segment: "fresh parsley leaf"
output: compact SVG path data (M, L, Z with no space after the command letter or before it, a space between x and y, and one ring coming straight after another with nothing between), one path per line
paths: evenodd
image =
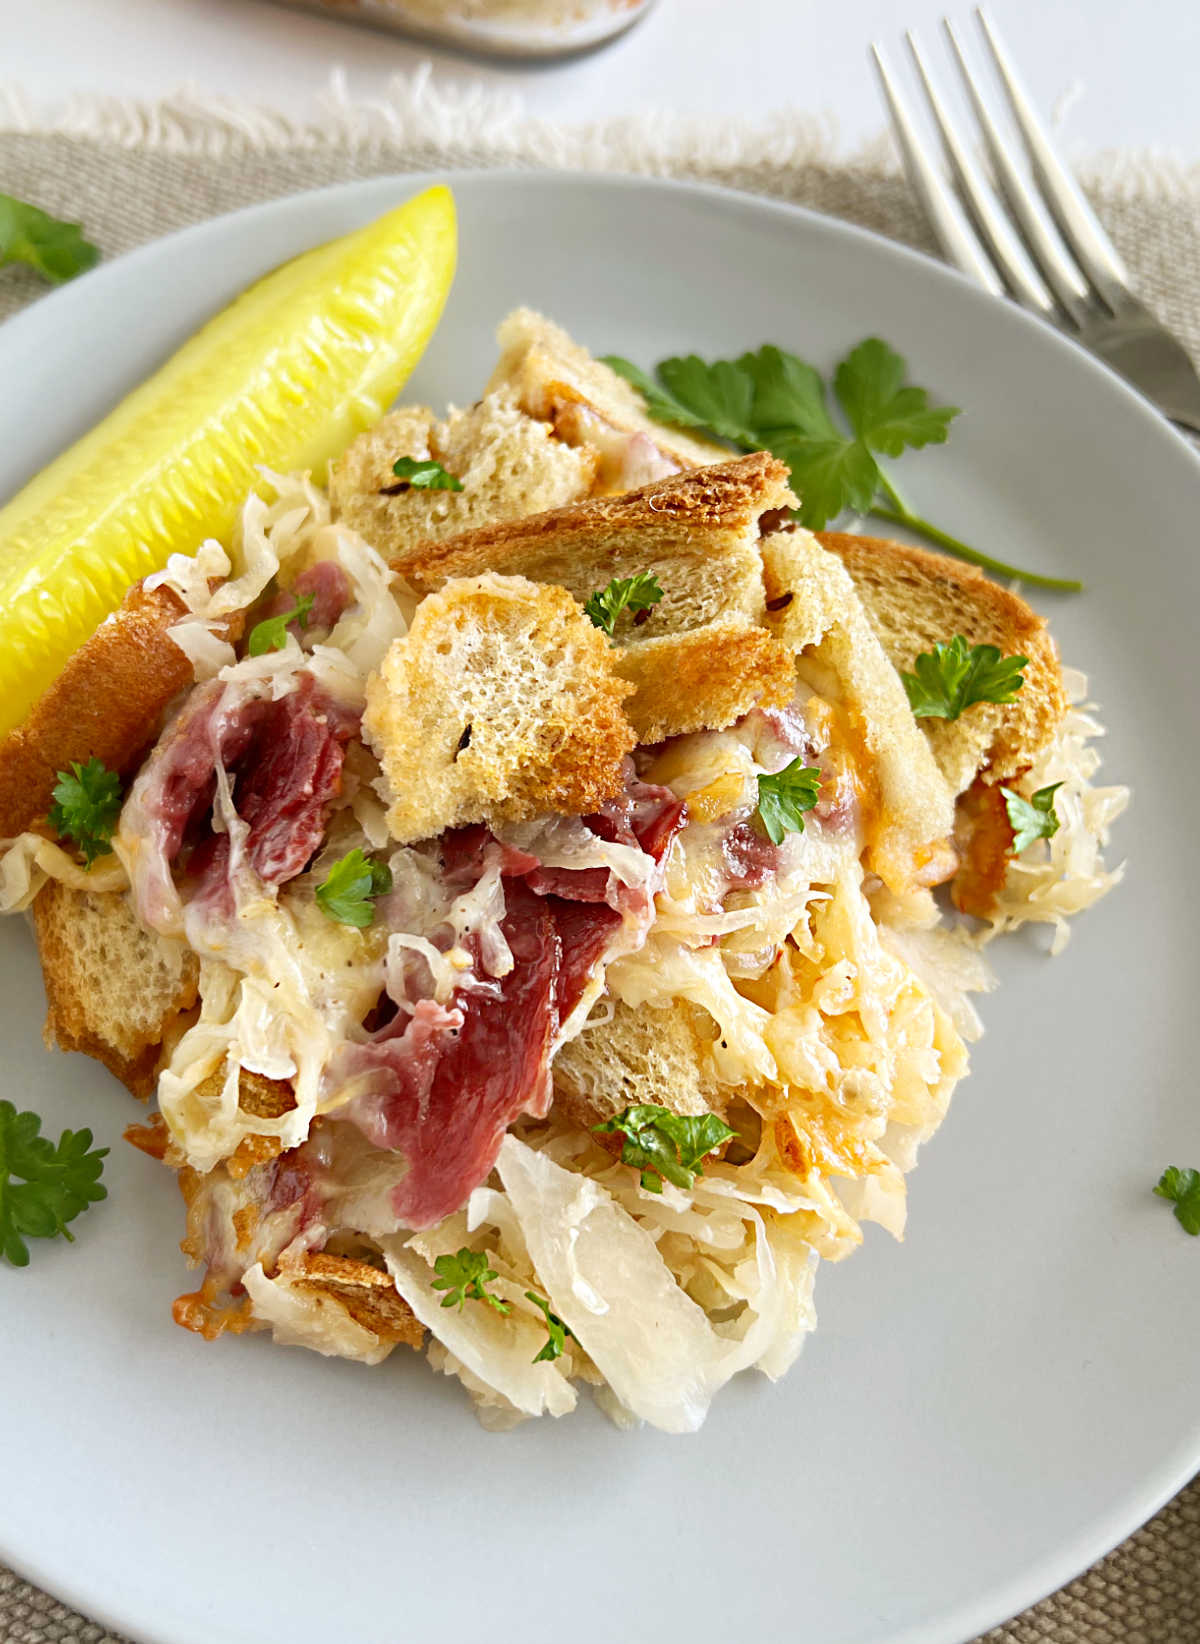
M796 356L770 344L755 352L744 354L736 364L753 382L752 425L769 443L770 435L763 435L763 431L778 430L819 439L834 437L838 432L827 409L825 384L816 369Z
M330 919L359 928L370 927L374 917L371 901L392 889L392 873L386 864L366 858L361 849L356 847L332 865L324 881L315 889L317 904Z
M669 1109L651 1104L634 1104L610 1121L591 1127L595 1133L621 1133L625 1138L621 1156L622 1162L641 1170L641 1185L651 1192L661 1192L664 1178L685 1191L692 1187L697 1176L702 1175L701 1160L736 1133L712 1112L697 1116L673 1114Z
M937 642L931 652L920 653L915 660L915 673L901 673L914 717L935 717L956 720L965 709L978 702L1012 703L1024 683L1022 671L1030 659L1020 655L1003 657L998 648L989 644L969 646L962 635L956 635L949 643Z
M446 1254L436 1258L434 1265L437 1276L432 1282L432 1289L449 1292L440 1303L444 1309L456 1305L461 1309L467 1299L476 1299L486 1303L499 1313L508 1314L511 1306L484 1288L499 1275L489 1267L486 1255L463 1246L455 1255Z
M1194 1236L1200 1235L1200 1170L1170 1165L1163 1173L1154 1190L1157 1195L1174 1202L1176 1218L1185 1231Z
M21 1268L30 1262L26 1238L49 1238L60 1234L72 1241L67 1225L91 1205L107 1197L107 1190L99 1182L108 1148L93 1149L91 1130L64 1131L56 1144L40 1135L41 1119L33 1112L18 1112L11 1102L0 1099L0 1251L10 1264Z
M552 1361L561 1356L565 1348L565 1337L573 1334L558 1316L551 1311L548 1301L533 1291L526 1291L525 1297L539 1307L545 1316L549 1337L547 1342L531 1362Z
M835 392L854 432L868 448L898 458L905 449L946 442L950 422L960 413L957 407L931 407L926 389L904 383L907 367L904 359L879 338L868 338L851 351L835 370Z
M37 207L7 194L0 193L0 265L18 262L25 263L53 283L62 283L90 269L99 259L99 250L83 238L81 226L56 219Z
M878 465L868 449L860 441L835 435L824 438L786 432L774 432L769 437L769 449L790 468L793 487L801 500L797 518L809 530L822 530L846 510L862 514L870 511L880 483Z
M709 364L695 354L664 359L656 368L657 375L675 401L685 406L699 422L720 437L754 449L758 443L752 416L755 388L753 377L735 360L718 360Z
M757 357L762 384L759 401L769 413L785 412L787 426L768 434L766 444L791 470L792 482L801 499L800 522L817 531L846 511L862 514L871 512L884 482L873 452L899 457L906 447L945 442L955 408L929 408L927 391L904 383L906 362L880 339L871 338L858 345L835 369L834 388L853 434L849 438L837 429L828 412L820 376L796 357L763 348Z
M822 774L818 768L804 766L798 755L777 773L758 775L758 815L771 842L780 845L787 832L804 832L803 813L813 808L818 801Z
M590 595L584 606L585 613L595 626L612 636L617 618L622 610L627 608L634 612L648 611L665 596L653 573L639 573L632 577L624 579L614 578L604 590Z
M648 414L656 421L683 427L705 427L703 419L666 391L641 369L619 355L602 356L602 362L637 389L645 401Z
M408 486L416 489L461 492L464 488L461 479L449 472L436 460L402 457L393 463L393 473Z
M66 771L58 771L56 784L52 790L54 802L48 814L49 823L59 837L73 839L82 853L89 868L98 856L111 853L111 839L121 811L121 782L117 773L108 769L100 759L93 757L82 763L72 762Z
M1029 800L1007 787L1001 787L1000 792L1004 797L1009 821L1014 833L1012 852L1018 855L1039 838L1052 838L1058 831L1060 824L1054 808L1054 795L1063 784L1059 782L1036 791Z
M306 594L298 597L292 608L275 616L264 619L255 625L249 636L247 650L249 656L255 657L284 648L287 642L287 628L290 623L296 622L303 628L307 627L309 614L314 602L313 594Z
M902 356L879 338L864 339L834 369L834 390L847 427L835 422L823 377L811 364L772 344L733 359L707 362L695 354L665 359L655 368L656 379L619 356L605 356L605 362L643 395L649 416L664 423L704 430L745 450L770 450L789 466L800 504L795 517L808 528L820 531L844 513L869 514L910 529L944 549L995 574L1062 591L1079 591L1081 583L1025 571L982 553L923 518L906 503L877 460L878 455L897 457L905 450L945 442L957 407L930 405L928 391L905 381L907 366Z

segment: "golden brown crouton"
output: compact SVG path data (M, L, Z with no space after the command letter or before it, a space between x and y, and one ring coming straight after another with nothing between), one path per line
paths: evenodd
M588 814L621 789L623 761L636 742L621 705L632 689L616 672L613 648L563 588L535 585L522 577L489 576L454 581L419 605L409 635L395 642L368 688L364 730L381 760L391 802L387 820L394 836L403 842L432 837L447 828L494 818L519 819L547 812Z

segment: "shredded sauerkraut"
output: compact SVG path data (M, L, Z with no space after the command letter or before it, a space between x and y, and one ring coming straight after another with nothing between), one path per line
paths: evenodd
M168 586L180 597L190 614L170 629L173 638L193 663L197 681L218 675L240 679L294 672L300 659L335 699L362 689L394 638L404 635L415 601L374 549L345 525L332 522L328 495L301 472L281 476L262 468L263 491L275 493L271 502L252 492L242 509L230 552L210 539L194 555L172 554L164 569L146 580L147 589ZM313 563L336 560L348 577L354 597L326 640L305 657L291 639L286 652L238 662L233 646L213 630L224 619L251 606L282 573L289 581Z
M0 841L0 914L19 912L29 908L46 882L52 879L72 889L98 893L124 890L128 884L125 868L118 860L103 858L86 870L59 845L40 834L25 832L10 841Z
M751 819L759 777L793 758L797 739L821 748L830 718L816 694L784 716L753 715L729 730L677 739L644 772L690 803L696 815L660 865L640 849L605 840L575 817L501 826L503 846L534 856L548 871L606 869L644 916L627 917L599 976L565 1026L576 1032L590 1011L690 1001L712 1030L705 1053L716 1088L745 1107L739 1164L710 1159L691 1191L650 1191L590 1134L559 1115L520 1124L503 1142L494 1174L461 1213L418 1235L397 1226L391 1199L406 1163L367 1144L350 1125L329 1123L353 1090L332 1091L324 1075L336 1047L383 985L403 1012L408 997L440 1004L511 969L500 860L491 860L470 891L453 897L427 851L390 848L391 891L380 902L379 936L328 925L313 908L312 887L327 862L351 849L388 849L373 759L356 746L347 787L312 872L267 895L248 869L227 781L218 772L217 815L229 837L236 919L220 922L206 908L189 917L188 937L202 957L199 1019L177 1042L159 1099L176 1145L194 1168L213 1172L248 1135L269 1136L288 1149L321 1132L328 1168L320 1224L307 1223L295 1246L276 1247L287 1221L266 1217L262 1248L251 1241L239 1263L231 1227L239 1194L215 1195L210 1217L227 1277L241 1267L255 1313L280 1339L375 1362L381 1343L310 1289L288 1281L298 1251L344 1235L367 1242L431 1337L433 1364L463 1381L491 1425L574 1408L578 1382L593 1385L611 1416L686 1432L699 1425L717 1388L744 1367L782 1375L813 1325L812 1284L819 1255L837 1259L861 1242L863 1219L903 1232L905 1171L942 1116L966 1056L950 1019L872 919L860 863L862 825L850 793L758 860L730 861L728 830ZM329 693L350 704L406 616L366 544L329 523L326 504L308 482L275 481L276 501L248 504L231 566L208 546L195 563L167 567L192 614L181 626L202 674L217 660L212 623L316 558L337 558L356 596L327 643L303 648L295 640L260 658L221 657L214 678L237 693L287 694L302 669L318 672ZM484 1306L446 1308L432 1284L436 1259L466 1246L486 1254L508 1314ZM279 1120L250 1117L239 1108L239 1068L292 1083L297 1107ZM527 1292L541 1295L570 1331L561 1358L537 1359L546 1324ZM213 594L209 582L230 570L234 579ZM122 851L136 884L137 851Z
M661 859L566 816L500 826L470 890L451 890L435 852L390 840L374 754L353 738L317 859L276 890L254 872L228 772L217 759L212 820L228 854L229 907L179 896L140 776L127 799L111 857L86 873L49 839L25 833L0 855L0 912L28 907L48 877L87 891L128 890L150 928L185 937L199 959L199 1007L174 1039L158 1091L176 1162L186 1164L190 1249L217 1290L244 1291L255 1319L283 1342L376 1364L392 1346L302 1276L304 1255L332 1243L376 1264L430 1335L430 1363L464 1383L487 1426L570 1412L587 1385L614 1421L694 1432L723 1383L752 1366L774 1379L790 1368L815 1322L811 1293L819 1258L840 1259L861 1243L866 1220L903 1235L906 1173L941 1120L980 1025L970 996L993 985L975 940L959 927L930 927L929 897L902 899L864 876L862 799L849 779L777 847L755 838L733 851L730 828L746 829L757 805L759 775L828 751L840 681L831 669L803 664L804 689L790 708L678 739L643 757L640 774L688 803L689 822ZM624 1008L692 1006L704 1082L735 1134L725 1157L708 1156L689 1191L663 1181L658 1192L558 1107L508 1130L491 1174L460 1211L421 1233L399 1224L394 1199L409 1162L338 1116L360 1087L330 1073L385 992L401 1016L450 1007L511 973L502 850L524 852L549 872L603 870L621 923L553 1045ZM305 476L263 473L262 494L247 499L229 552L215 541L172 559L147 585L173 588L188 612L170 631L222 713L286 699L308 679L349 716L361 713L368 679L410 620L415 600L370 544L331 518L328 497ZM1100 856L1128 790L1093 787L1101 728L1087 704L1084 676L1066 672L1071 711L1018 788L1025 795L1057 782L1058 833L1013 860L985 939L1035 919L1055 924L1054 952L1066 942L1067 920L1120 880ZM312 566L336 563L350 592L328 632L240 659L224 624ZM369 929L329 921L315 894L330 865L354 850L386 856L391 880ZM314 1185L303 1206L271 1199L271 1176L225 1168L248 1139L263 1158L305 1146ZM487 1257L498 1307L450 1305L433 1283L438 1259L467 1248ZM241 1108L242 1072L289 1084L296 1105L275 1119ZM546 1319L536 1295L567 1328L561 1355L545 1357Z
M1064 668L1063 677L1070 706L1054 737L1039 753L1031 769L1013 786L1026 799L1049 784L1062 783L1053 799L1060 826L1052 839L1036 841L1011 862L982 939L986 941L1030 922L1047 922L1055 927L1050 952L1058 955L1070 940L1069 918L1093 905L1122 879L1125 865L1106 870L1102 853L1108 842L1110 827L1128 805L1130 794L1128 787L1092 785L1102 757L1092 743L1106 733L1087 698L1087 677L1076 669Z
M690 1192L665 1184L659 1194L556 1109L545 1122L520 1122L504 1141L491 1182L473 1192L465 1211L418 1235L395 1227L390 1195L404 1162L377 1152L339 1124L323 1233L351 1229L381 1253L402 1297L431 1335L430 1362L463 1383L489 1427L575 1408L578 1383L590 1385L613 1420L644 1421L673 1433L696 1429L721 1384L752 1365L774 1378L789 1368L813 1324L812 1285L819 1256L838 1259L862 1242L861 1222L874 1219L898 1237L904 1229L904 1173L939 1122L966 1060L961 1040L931 992L881 938L864 894L862 869L850 851L836 880L809 899L802 917L756 977L730 975L711 933L664 932L608 968L609 991L623 1000L692 998L714 1021L713 1067L751 1106L739 1163L710 1158ZM255 1278L267 1302L261 1313L282 1340L373 1359L379 1343L337 1334L315 1299L269 1297ZM447 1307L433 1284L437 1259L465 1248L485 1254L507 1315L485 1306ZM546 1326L529 1293L539 1294L571 1331L560 1359L538 1360Z
M812 1208L808 1195L772 1183L768 1174L714 1164L689 1194L668 1185L653 1194L588 1135L552 1116L546 1123L521 1126L502 1145L493 1184L476 1189L465 1209L424 1234L379 1233L374 1240L400 1295L430 1333L430 1362L463 1381L488 1426L506 1426L527 1416L567 1414L577 1404L576 1382L591 1385L614 1420L643 1420L667 1432L695 1431L719 1388L740 1370L755 1367L774 1380L791 1367L815 1321L811 1295L817 1257L805 1234ZM295 1246L268 1253L278 1273L268 1276L259 1251L241 1278L257 1316L281 1343L376 1363L388 1347L310 1288L292 1288ZM485 1306L449 1306L433 1285L436 1260L466 1248L483 1253L496 1275L488 1290L508 1311ZM360 1154L357 1185L331 1214L370 1223L386 1205L387 1175L380 1161L372 1168ZM529 1292L542 1297L568 1330L560 1358L539 1358L547 1339L545 1318ZM222 1207L214 1196L206 1210L231 1225L236 1194Z

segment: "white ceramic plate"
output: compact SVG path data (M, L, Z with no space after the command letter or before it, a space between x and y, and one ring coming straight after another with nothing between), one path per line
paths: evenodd
M818 1277L819 1330L783 1385L745 1377L722 1394L698 1437L619 1433L592 1409L489 1437L457 1387L405 1351L374 1371L243 1337L208 1346L170 1324L169 1303L187 1284L175 1183L119 1139L133 1112L126 1094L95 1065L42 1050L42 993L28 933L13 921L0 930L5 1095L61 1124L88 1122L109 1145L109 1201L80 1223L78 1243L40 1245L27 1271L0 1270L0 1557L97 1618L152 1644L307 1644L431 1637L511 1644L560 1632L578 1644L633 1637L725 1644L731 1636L841 1644L958 1644L1067 1580L1157 1509L1200 1462L1200 1252L1150 1190L1166 1162L1200 1165L1194 1042L1200 963L1194 910L1198 781L1194 614L1200 606L1200 467L1184 443L1112 376L1045 330L923 259L837 223L731 194L645 182L480 174L458 180L462 267L440 331L408 392L469 402L492 365L494 324L518 302L554 314L591 347L649 363L670 352L725 354L774 340L827 365L866 334L881 334L908 356L915 379L967 410L946 449L903 458L905 486L939 521L1014 561L1085 576L1090 592L1051 611L1065 657L1088 669L1110 726L1106 770L1136 789L1115 850L1131 857L1127 883L1080 922L1067 954L1050 962L1039 937L1009 942L972 1075L912 1182L910 1234L902 1249L873 1229L862 1253ZM0 332L5 411L0 494L7 495L247 282L292 253L371 218L426 180L376 180L259 207L164 240L45 300Z

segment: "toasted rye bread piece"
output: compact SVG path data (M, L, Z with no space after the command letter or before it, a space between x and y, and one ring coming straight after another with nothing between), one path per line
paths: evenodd
M244 1068L239 1068L238 1104L241 1111L254 1118L278 1119L294 1109L296 1104L294 1090L289 1082L272 1078ZM225 1168L234 1180L241 1179L256 1166L278 1156L284 1150L281 1137L251 1133L243 1137L231 1156L225 1162ZM216 1101L223 1085L225 1074L223 1067L210 1075L197 1088L197 1095L207 1101Z
M590 448L575 449L555 438L549 423L531 418L518 408L510 391L490 394L468 411L454 411L440 423L426 407L405 408L391 413L356 439L330 468L329 488L333 517L351 526L386 558L401 561L419 545L479 527L560 507L587 496L593 487L598 458ZM401 456L435 459L463 483L463 491L400 489L392 465Z
M764 603L759 535L761 518L794 504L784 465L767 453L756 453L650 484L625 495L591 500L526 519L479 529L442 544L428 543L391 565L417 589L428 593L450 579L494 571L567 588L581 603L612 580L653 571L665 594L638 624L627 610L619 616L614 636L623 644L640 643L666 634L684 632L738 613L760 621Z
M552 423L561 437L574 444L584 440L599 448L611 464L608 434L638 435L669 464L680 470L721 462L729 453L719 445L650 420L641 397L627 382L573 340L563 329L533 310L522 308L509 313L496 332L502 355L488 384L488 392L504 387L515 392L518 405L531 416Z
M45 884L31 907L48 1002L45 1041L65 1051L79 1051L100 1061L140 1100L153 1095L167 1046L181 1021L198 1001L199 962L183 942L149 931L140 923L127 893L97 893L73 889L52 880ZM252 1117L279 1118L296 1106L292 1085L242 1068L239 1079L239 1106ZM282 1150L278 1138L248 1136L227 1164L231 1175L240 1175ZM201 1084L215 1094L225 1077L220 1069Z
M184 605L172 591L163 587L148 594L139 582L131 588L120 606L71 657L66 667L34 707L27 720L0 741L0 838L11 838L47 816L58 772L73 762L98 757L110 768L125 771L156 733L169 702L193 680L192 664L169 636L168 629L184 615Z
M239 1106L251 1116L277 1118L295 1107L294 1093L290 1084L241 1069L239 1079ZM151 1157L178 1168L180 1156L174 1148L165 1121L157 1110L149 1115L145 1124L126 1126L123 1138ZM245 1136L236 1151L223 1164L231 1180L240 1180L258 1165L278 1156L283 1149L278 1138L265 1136ZM203 1094L211 1096L218 1093L223 1075L219 1072L211 1075L196 1088Z
M280 1262L280 1243L292 1238L296 1227L275 1217L270 1197L275 1177L270 1169L252 1170L235 1177L222 1166L205 1175L184 1166L177 1174L187 1209L187 1229L181 1247L191 1263L207 1266L205 1278L197 1291L178 1297L172 1309L176 1323L211 1340L226 1332L238 1333L264 1326L268 1321L256 1318L248 1295L229 1296L237 1277L259 1261L269 1277L306 1303L307 1320L319 1328L329 1308L341 1311L388 1346L403 1342L419 1349L425 1333L385 1272L356 1256L307 1252ZM153 1154L153 1137L142 1135L130 1139Z
M698 1007L683 999L666 1008L643 1005L634 1007L613 999L611 1019L591 1025L560 1049L552 1065L556 1103L583 1129L610 1119L631 1105L646 1103L663 1106L680 1115L723 1110L731 1091L721 1087L707 1069L707 1050L711 1042L712 1019Z
M621 613L616 626L618 669L637 689L626 710L641 743L704 728L722 728L756 705L787 702L794 688L794 670L783 650L759 624L765 606L759 536L761 521L792 502L783 465L761 453L650 485L620 498L596 499L556 512L468 534L438 546L429 545L397 567L418 589L438 586L446 574L465 575L491 570L565 587L582 602L613 579L653 571L665 596L647 613Z
M956 822L956 842L959 852L959 867L953 882L952 895L955 905L962 911L980 918L988 917L1004 887L1012 855L1014 832L1008 817L1006 803L1000 788L977 778L959 798Z
M1020 597L986 578L979 569L930 551L890 541L840 533L820 533L819 541L844 562L890 660L899 671L911 671L917 655L961 633L969 644L991 643L1006 655L1023 654L1029 658L1022 688L1012 704L976 703L955 722L931 719L921 721L940 769L956 795L965 792L977 775L989 786L1016 778L1055 732L1068 706L1057 651L1044 621Z
M184 944L147 931L137 919L127 894L76 891L50 880L35 899L32 910L48 1003L46 1043L87 1054L101 1061L137 1097L144 1099L153 1094L164 1035L172 1021L195 1004L198 994L198 962Z
M343 1314L377 1339L381 1351L372 1352L367 1362L378 1362L392 1346L403 1344L420 1350L425 1331L386 1273L359 1259L321 1254L306 1254L297 1266L281 1267L272 1277L273 1284L292 1294L305 1305L299 1310L301 1323L293 1318L294 1340L328 1352L327 1340L338 1332L330 1327L328 1310ZM198 1290L179 1296L171 1308L175 1323L211 1341L226 1333L235 1334L271 1327L271 1321L256 1317L248 1294L230 1300L211 1279L206 1279Z
M280 1273L293 1289L323 1304L340 1306L359 1324L385 1342L404 1344L418 1350L422 1346L425 1330L397 1291L390 1275L361 1260L349 1257L320 1253L306 1255L300 1277Z
M722 730L755 707L785 706L794 696L796 677L794 656L765 630L742 614L716 620L688 633L668 635L616 650L616 669L635 689L625 709L640 745L654 744L671 737L705 729Z
M274 1119L280 1118L294 1109L296 1105L293 1087L288 1081L272 1078L242 1067L239 1077L239 1108L252 1117Z
M863 609L845 567L808 532L797 528L771 534L762 543L767 599L766 621L778 641L803 661L808 658L827 671L830 691L837 695L862 781L861 799L867 836L866 862L888 886L899 891L940 883L953 871L954 859L949 843L954 818L952 796L911 713L903 687Z
M621 708L631 688L616 672L613 648L563 588L537 585L521 577L489 575L452 582L420 603L408 635L394 642L379 672L368 684L364 731L380 758L391 801L387 824L401 843L433 837L450 827L492 819L521 819L548 812L588 815L621 789L623 760L635 744L635 735Z

